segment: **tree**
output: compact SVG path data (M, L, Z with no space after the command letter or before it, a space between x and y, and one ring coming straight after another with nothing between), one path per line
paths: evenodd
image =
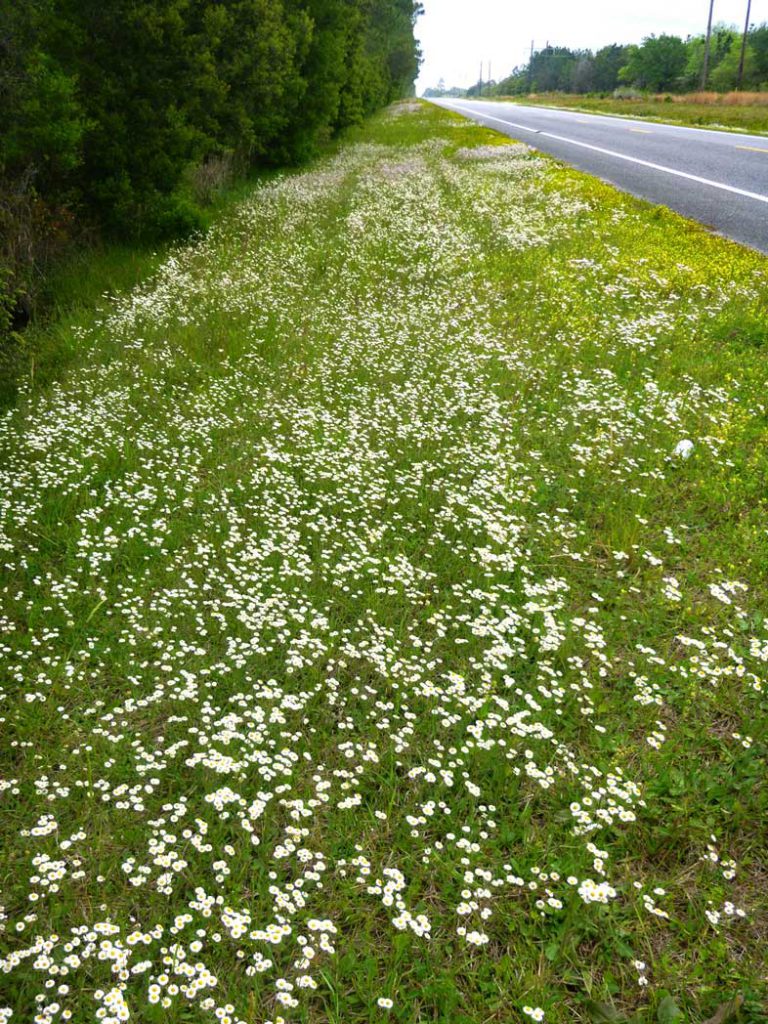
M612 44L599 49L593 59L593 72L594 90L601 92L611 92L617 88L620 82L619 73L622 67L627 63L628 55L628 47L616 44Z
M687 56L685 43L677 36L663 34L658 37L654 35L645 38L641 46L628 47L628 60L620 75L623 81L636 86L656 92L673 89L679 86L686 64Z
M194 113L192 120L224 151L233 153L241 170L258 162L275 163L287 157L282 137L297 118L307 90L307 82L301 71L310 46L312 24L308 15L297 7L286 7L282 0L224 0L218 5L202 0L201 34L208 42L216 82L215 105L211 108L209 96L204 108Z
M76 98L76 79L65 71L52 55L46 37L46 26L51 15L51 4L42 0L31 0L28 4L8 4L0 7L0 176L8 182L14 181L45 190L66 188L66 175L79 163L79 148L86 122Z
M575 53L567 48L549 46L534 54L530 67L532 82L532 92L569 91L571 87L572 73L578 59Z
M0 5L0 339L16 321L26 320L31 312L30 293L66 221L66 205L71 196L71 177L79 162L81 142L86 123L76 97L76 81L52 55L47 32L53 15L50 0L30 0L23 4ZM0 377L8 368L0 365Z
M529 65L523 65L515 67L510 75L500 81L496 87L495 92L499 95L525 95L529 90Z
M204 153L209 140L191 116L191 110L205 102L205 94L217 86L206 41L191 31L189 0L59 0L60 22L58 49L67 65L78 77L78 97L89 122L83 141L83 158L78 178L82 196L93 216L110 232L140 236L176 233L189 227L194 220L193 211L174 193L185 167Z
M705 44L705 37L701 35L688 39L686 43L687 58L681 84L686 88L697 88L702 78ZM735 43L738 44L738 35L732 28L721 23L713 27L711 36L708 79L711 74L724 60Z
M736 88L738 84L738 73L740 57L741 42L737 41L724 58L712 72L710 76L710 83L715 90L725 92ZM745 53L743 85L757 84L757 63L755 51L752 46L748 44Z
M576 56L577 58L571 69L570 82L570 86L573 92L578 93L585 93L593 91L595 87L595 78L594 59L592 55L588 50Z
M754 80L752 84L755 86L768 85L768 24L763 24L750 30L748 38L748 43L754 55Z

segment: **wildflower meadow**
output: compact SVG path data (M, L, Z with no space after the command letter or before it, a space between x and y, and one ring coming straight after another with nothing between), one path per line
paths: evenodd
M70 324L76 357L59 383L25 382L18 405L0 418L0 707L3 765L0 781L0 1022L174 1024L351 1024L386 1021L456 1024L593 1021L766 1021L768 917L768 714L768 266L765 259L442 110L410 101L387 109L306 170L267 179L200 239L173 251L151 279Z

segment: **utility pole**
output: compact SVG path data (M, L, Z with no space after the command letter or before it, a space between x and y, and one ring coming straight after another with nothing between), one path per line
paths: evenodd
M745 60L746 49L748 37L751 9L751 0L748 0L746 18L742 41L739 65L737 79L737 89L741 89L742 85Z
M491 95L491 86L492 76L491 69L492 65L490 60L488 63L488 95Z
M481 60L480 65L479 85L478 96L481 97L482 95L483 73L483 63Z
M534 51L534 40L532 40L531 47L528 74L528 93L530 94L532 90L533 63Z
M701 80L701 89L705 90L707 81L711 41L711 33L713 16L714 0L710 0L709 13L706 37L705 46L703 66Z

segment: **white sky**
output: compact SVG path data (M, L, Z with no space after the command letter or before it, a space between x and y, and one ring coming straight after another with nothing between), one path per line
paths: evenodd
M537 50L546 44L595 49L613 42L639 42L645 35L667 33L684 36L705 32L710 0L521 0L423 0L426 12L418 21L416 30L425 58L417 85L417 93L444 78L447 86L467 86L477 82L482 59L485 81L490 60L494 79L503 78L513 67L526 61L534 39ZM746 14L746 0L715 0L714 20L741 25ZM757 24L768 20L768 0L753 0L750 21Z

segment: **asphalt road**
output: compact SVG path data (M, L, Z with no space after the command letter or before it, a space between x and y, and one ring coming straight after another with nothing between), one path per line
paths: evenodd
M768 253L768 137L684 127L622 118L498 102L454 100L433 101L524 142L639 197L666 206L734 240Z

